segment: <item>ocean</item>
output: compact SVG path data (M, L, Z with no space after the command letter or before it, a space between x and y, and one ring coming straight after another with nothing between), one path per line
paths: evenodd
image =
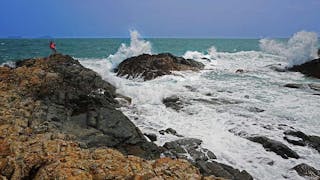
M316 58L318 49L320 45L316 34L302 31L287 39L144 39L134 30L130 39L54 39L57 45L58 52L70 55L79 60L82 65L97 72L106 80L116 86L118 92L132 98L132 104L120 108L144 133L154 133L159 137L155 144L162 145L166 142L180 138L169 134L161 135L157 131L168 128L172 128L185 137L191 137L203 140L203 146L215 153L219 162L225 163L242 170L247 170L256 179L303 179L291 168L301 163L306 163L320 170L320 154L312 148L292 145L283 139L285 130L299 130L307 134L320 136L320 96L315 96L317 92L309 88L293 89L284 87L285 84L292 83L306 84L311 83L319 84L320 80L307 77L297 72L278 72L270 67L277 67L284 68ZM178 75L163 76L150 81L143 81L139 79L130 80L116 76L112 70L124 59L144 53L154 54L168 52L178 56L194 59L205 64L205 69L198 72L174 72ZM0 39L0 64L6 64L13 65L14 61L27 58L48 56L51 52L49 48L49 39ZM301 159L284 159L272 152L268 152L259 144L249 141L245 137L258 135L265 136L283 143L292 149L300 155ZM171 96L177 96L185 102L183 109L178 112L164 106L162 99ZM242 69L245 73L235 73L238 69ZM214 100L219 103L207 103Z

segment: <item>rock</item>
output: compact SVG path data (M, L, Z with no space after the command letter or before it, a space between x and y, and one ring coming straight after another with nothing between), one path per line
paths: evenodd
M289 84L284 85L284 87L293 88L297 89L302 88L305 86L302 84L297 84L291 83Z
M293 71L300 72L308 76L311 76L316 78L320 78L320 57L319 59L315 59L311 61L309 61L300 65L294 65L293 67L289 68L288 69L288 70Z
M298 165L293 168L300 176L307 177L311 179L319 180L320 178L320 170L318 170L313 167L303 163Z
M212 152L208 150L203 148L200 146L202 142L200 139L190 138L185 138L178 140L174 141L165 143L163 146L165 149L164 153L167 157L176 158L188 159L190 161L194 163L200 160L206 161L210 159L216 159L216 157Z
M234 72L237 73L244 73L244 70L242 69L238 69Z
M320 91L320 84L308 84L308 86L312 89L316 91Z
M120 111L116 109L121 106L116 99L119 95L115 91L115 87L105 81L95 72L82 66L78 61L69 56L65 56L60 54L54 54L45 59L30 59L17 62L16 67L13 71L22 74L19 72L35 69L29 82L25 80L20 85L24 83L26 88L24 95L32 98L42 104L34 115L33 113L33 120L29 120L29 126L38 133L55 132L59 132L73 135L76 140L84 144L82 147L110 147L118 150L125 154L136 155L148 159L154 159L159 157L160 151L156 145L147 141L141 131ZM17 78L18 83L21 77Z
M295 158L297 159L301 157L295 152L289 148L289 147L278 141L273 140L263 136L256 136L254 137L248 137L249 140L254 142L262 144L264 148L268 151L270 151L274 152L279 155L283 158L286 159L291 158Z
M157 137L156 134L150 133L144 133L144 135L148 137L149 140L150 138L150 141L155 142L153 141L157 141Z
M159 76L168 75L172 74L171 71L180 71L191 70L195 71L203 69L204 65L202 63L189 59L185 59L181 57L177 57L171 54L167 53L162 53L164 54L152 55L145 54L134 57L129 58L120 63L116 71L118 76L126 76L126 78L136 78L140 77L146 80L151 80Z
M166 134L165 133L174 135L178 137L183 137L183 136L177 133L176 130L175 130L171 128L167 128L166 130L161 130L158 132L162 135Z
M307 145L315 149L320 153L320 137L316 136L311 136L307 135L300 131L295 131L289 130L284 132L285 136L284 139L288 141L290 143L296 145L304 146ZM300 139L294 139L290 137L292 136L298 138Z
M121 106L115 101L115 88L110 84L104 81L94 72L81 66L79 62L70 57L56 54L46 58L32 59L18 62L16 68L0 67L0 179L129 179L213 179L213 177L203 177L197 168L185 160L173 160L169 158L163 158L150 161L128 154L132 154L151 159L158 158L160 148L147 141L138 128L133 125L117 108ZM115 149L122 151L124 155ZM113 147L111 149L105 146Z
M168 108L171 108L179 112L183 107L183 104L179 97L175 96L170 96L172 97L164 98L162 101L164 105Z
M266 111L265 110L255 107L250 107L249 110L250 112L254 112L259 113Z
M213 175L217 177L234 180L253 180L253 178L249 173L244 170L242 171L237 170L239 169L235 169L230 166L220 163L214 161L210 162L204 161L198 161L197 163L197 167L199 167L201 173L205 175Z

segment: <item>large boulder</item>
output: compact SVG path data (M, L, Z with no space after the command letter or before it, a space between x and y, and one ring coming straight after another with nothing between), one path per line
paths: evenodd
M271 151L274 152L279 155L283 158L286 159L291 158L295 158L297 159L301 157L295 152L289 148L289 147L278 141L270 139L266 137L262 136L255 136L253 137L248 137L249 140L257 143L262 144L262 145L267 151Z
M308 76L311 76L316 78L320 78L320 57L319 59L315 59L311 61L304 63L300 65L295 65L292 67L288 69L291 71L295 71L300 72Z
M295 131L289 130L284 132L285 136L284 139L290 143L295 145L304 146L308 145L309 146L315 149L320 153L320 137L318 136L311 135L307 135L304 133L300 131Z
M44 59L30 59L17 62L16 69L31 68L38 68L43 72L39 74L41 81L27 89L24 95L31 96L42 104L33 115L35 117L29 123L32 128L39 133L51 130L69 134L74 136L77 141L81 142L81 146L86 148L99 147L112 147L124 153L139 156L148 159L158 158L160 153L156 145L147 141L141 131L120 111L116 109L120 106L116 100L115 87L105 81L95 72L82 66L78 61L69 56L65 56L60 54L56 54Z
M124 76L127 78L142 78L145 80L150 80L160 76L172 74L171 71L178 71L191 70L196 71L204 68L204 65L202 63L189 59L185 59L181 57L177 57L171 54L167 53L155 55L144 54L134 57L129 58L120 63L116 71L118 76Z

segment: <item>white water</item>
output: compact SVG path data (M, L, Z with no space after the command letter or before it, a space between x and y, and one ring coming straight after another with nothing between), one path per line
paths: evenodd
M320 103L319 96L312 95L312 90L289 89L282 86L287 83L320 83L317 79L307 79L299 73L289 72L281 73L268 69L267 65L280 63L288 66L287 57L283 55L273 55L255 51L231 53L218 52L212 47L205 55L195 51L187 51L183 57L196 59L206 64L205 70L198 72L176 72L179 76L165 76L146 82L128 80L117 77L110 71L113 66L108 59L85 59L80 62L84 65L96 71L105 79L116 86L118 92L132 98L132 104L121 109L143 132L156 133L158 137L157 145L162 145L167 142L178 138L171 135L160 135L157 131L171 127L184 136L198 138L204 141L203 146L215 153L219 161L240 169L245 169L257 179L303 179L290 169L300 163L306 163L320 170L320 154L315 150L308 147L294 146L283 140L283 131L293 128L302 131L310 135L320 135L319 131ZM282 142L298 153L302 157L299 159L284 159L272 152L267 152L261 145L234 134L241 133L248 136L253 135L263 135ZM145 53L145 49L151 52L150 43L133 38L133 42L129 47L122 45L117 53L118 63L125 57L130 57L129 51L139 52L132 49L138 49ZM162 98L176 95L189 102L180 113L165 107L162 103ZM209 100L213 98L241 101L241 104L230 104L214 105L198 101L194 99L204 99ZM263 113L249 112L251 107L265 109ZM239 74L234 72L238 69L244 69L245 73ZM145 47L136 48L139 43ZM270 161L274 161L274 165L268 165ZM204 57L211 61L201 59ZM185 87L190 85L192 88Z
M312 32L311 32L302 31L297 33L285 43L283 42L279 42L275 40L264 39L260 40L260 48L265 52L282 56L286 57L289 62L289 66L298 65L310 60L315 59L317 56L317 52L318 38L316 33Z

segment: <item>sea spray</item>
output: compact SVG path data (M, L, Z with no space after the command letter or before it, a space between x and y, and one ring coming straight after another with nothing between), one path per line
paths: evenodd
M260 46L261 50L267 53L273 54L286 57L288 61L288 66L298 65L313 59L316 58L317 50L318 38L316 33L312 32L301 31L293 35L288 41L289 42L280 42L275 40L269 39L261 39L260 42Z
M122 43L118 50L115 54L111 55L109 55L108 59L112 64L114 69L116 67L124 60L131 57L136 56L143 54L152 54L152 47L150 42L143 40L139 37L141 37L138 31L133 30L135 31L130 31L130 35L131 39L130 46L125 45L127 44Z

